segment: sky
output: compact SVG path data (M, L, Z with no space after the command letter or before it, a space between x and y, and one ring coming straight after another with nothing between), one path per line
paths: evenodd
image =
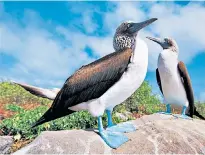
M178 44L179 48L179 60L184 62L189 72L194 90L195 99L201 101L205 101L205 33L204 29L205 25L205 2L171 2L152 1L144 2L86 2L32 2L0 2L0 80L14 80L45 88L52 88L54 87L61 88L66 79L79 68L83 65L87 64L114 51L112 44L113 36L117 27L121 22L129 20L139 22L152 18L159 18L156 22L139 32L138 36L147 43L149 51L149 62L147 75L145 80L149 82L152 88L154 94L161 94L156 82L155 73L157 66L157 58L162 49L159 45L148 40L145 36L154 36L162 38L167 37L174 38Z

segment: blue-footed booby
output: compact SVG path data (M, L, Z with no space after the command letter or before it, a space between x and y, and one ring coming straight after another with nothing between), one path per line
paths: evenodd
M31 126L34 127L44 123L70 114L77 111L84 110L88 110L91 114L93 116L98 118L98 127L99 133L103 140L112 148L116 148L128 141L128 137L122 133L137 130L131 123L124 123L116 125L112 123L112 111L115 106L123 102L137 90L143 82L146 75L148 62L148 49L146 43L138 38L137 37L138 31L157 20L156 18L153 18L140 23L128 22L123 22L116 30L113 41L114 52L103 57L87 65L83 66L67 79L63 86L57 94L52 105L44 115L35 123ZM106 130L103 127L101 118L105 110L108 117L108 126Z
M179 51L178 46L175 40L170 38L160 39L159 38L147 37L149 39L159 44L163 49L163 51L159 54L158 59L158 67L156 70L156 77L158 85L162 94L163 94L166 104L166 112L162 112L162 113L167 114L171 114L171 105L182 107L182 111L181 115L173 115L181 118L188 119L193 118L193 114L194 115L204 120L205 120L205 118L197 112L196 108L194 105L194 97L193 90L190 77L187 69L185 65L182 61L178 61L178 57Z

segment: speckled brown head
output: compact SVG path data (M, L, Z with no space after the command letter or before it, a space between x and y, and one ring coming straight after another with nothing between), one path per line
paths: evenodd
M113 46L116 51L122 50L126 48L131 48L132 50L135 46L135 39L137 35L138 31L152 23L157 20L157 18L154 18L147 20L143 22L138 23L130 22L132 21L123 22L116 30L113 41Z
M175 40L171 38L164 38L163 40L158 38L150 37L145 37L147 38L159 44L160 44L163 49L170 49L170 51L178 53L179 49L178 51L178 46Z

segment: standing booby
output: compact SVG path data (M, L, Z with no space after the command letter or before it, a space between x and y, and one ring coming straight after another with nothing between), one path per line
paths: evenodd
M150 37L146 37L149 39L159 44L160 44L163 49L163 51L159 54L158 61L158 67L156 70L156 76L157 82L162 94L163 94L166 104L166 110L165 114L171 114L171 108L170 104L175 105L179 107L183 107L181 115L179 117L186 119L193 118L193 114L200 118L205 120L205 118L199 114L196 110L196 108L194 105L194 97L193 90L189 74L187 69L185 65L182 61L178 61L178 56L179 50L176 41L170 38L166 38L163 40L156 38ZM174 115L177 116L179 115Z
M68 115L76 111L84 110L88 110L94 117L98 117L98 127L99 133L103 140L112 148L117 148L129 139L122 132L129 132L137 129L131 124L123 124L115 125L113 124L111 114L114 107L121 103L134 93L141 85L146 75L148 62L148 49L145 42L137 38L138 31L157 20L155 17L151 19L140 23L126 22L122 23L117 29L113 40L114 52L87 65L82 67L67 79L62 88L58 93L53 102L52 106L48 110L32 127L36 126L49 121ZM108 117L108 126L107 130L103 130L102 119L101 117L105 111L106 110Z

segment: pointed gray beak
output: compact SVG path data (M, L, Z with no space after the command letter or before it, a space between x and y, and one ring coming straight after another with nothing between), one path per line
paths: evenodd
M164 42L164 40L163 42L160 38L148 37L150 36L146 37L147 38L150 40L151 40L161 45L162 46Z
M142 29L143 28L149 25L157 20L157 18L153 18L148 20L147 20L143 22L137 23L131 23L130 27L128 28L128 32L131 34L135 33Z

